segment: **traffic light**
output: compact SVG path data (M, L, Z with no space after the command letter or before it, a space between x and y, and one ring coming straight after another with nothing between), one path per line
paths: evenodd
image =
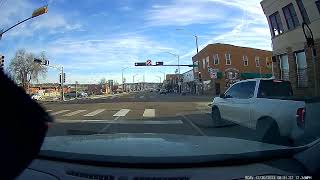
M134 66L146 66L146 63L144 62L139 62L134 64L136 65Z
M61 84L62 81L62 77L60 72L59 77L59 81Z
M4 63L4 58L3 54L0 58L0 69L3 69Z
M63 73L63 81L65 84L66 80L65 79L66 75L67 74Z
M49 60L45 60L44 65L48 65L47 66L49 65Z
M162 66L163 64L163 62L156 62L156 66Z

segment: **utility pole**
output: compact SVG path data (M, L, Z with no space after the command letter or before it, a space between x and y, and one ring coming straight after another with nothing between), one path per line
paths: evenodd
M62 99L61 97L62 101L65 101L64 94L64 81L65 77L64 76L64 71L62 66L61 69L61 83L62 95Z
M76 98L77 100L77 94L78 96L77 91L77 86L78 82L76 80L75 82L75 86Z

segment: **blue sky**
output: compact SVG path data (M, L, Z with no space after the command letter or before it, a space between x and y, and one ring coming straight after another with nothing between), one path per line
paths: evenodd
M0 41L0 53L5 54L7 66L17 49L24 48L28 51L39 55L44 50L51 64L64 65L67 83L73 83L77 80L81 83L91 83L98 82L101 78L114 79L121 83L121 68L131 67L123 72L127 82L132 82L132 75L139 74L134 78L141 81L144 74L146 82L155 82L160 80L155 76L163 77L163 73L174 73L175 67L133 67L134 62L141 62L150 59L154 61L162 61L166 64L176 64L176 57L164 52L171 52L180 55L180 64L192 64L191 59L196 52L194 39L192 34L198 34L200 49L211 43L227 43L237 45L271 50L270 34L266 19L260 6L260 0L247 0L243 1L235 0L121 0L114 1L107 0L0 0L0 22L1 28L6 28L23 19L30 16L33 10L40 6L48 4L49 10L47 14L37 17L6 33ZM41 78L39 82L58 82L58 72L53 69L49 69L47 77ZM188 70L191 68L181 68L181 73ZM185 31L177 31L176 28L183 28Z

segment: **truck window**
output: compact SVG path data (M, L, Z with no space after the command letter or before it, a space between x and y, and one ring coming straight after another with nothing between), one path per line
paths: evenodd
M261 80L257 97L260 98L276 98L289 97L293 96L293 93L292 88L290 82L286 81L270 80Z
M254 94L256 83L255 81L250 81L246 82L242 82L234 85L227 91L225 95L228 96L232 97L230 98L248 99L253 97L254 95Z

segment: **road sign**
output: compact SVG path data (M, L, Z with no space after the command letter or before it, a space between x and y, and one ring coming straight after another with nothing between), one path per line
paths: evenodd
M213 79L217 79L217 72L211 72L210 75L211 78Z
M152 65L152 61L151 60L147 60L146 63L147 66L151 66Z

